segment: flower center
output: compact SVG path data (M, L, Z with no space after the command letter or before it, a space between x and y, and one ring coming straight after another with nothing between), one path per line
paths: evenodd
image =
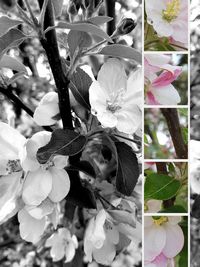
M168 220L169 219L165 216L160 216L162 217L155 217L153 218L154 222L157 226L159 226L167 222Z
M20 161L18 160L8 160L6 168L6 170L8 173L9 174L13 173L14 172L18 172L22 170L20 163Z
M169 2L168 1L167 6L165 10L162 10L162 15L163 19L167 21L168 22L170 22L177 18L178 15L180 11L180 0L173 0Z
M118 91L117 93L113 93L110 97L111 100L107 100L107 110L112 111L110 112L114 113L122 108L121 106L122 106L124 102L124 97L125 91L123 88L119 90Z

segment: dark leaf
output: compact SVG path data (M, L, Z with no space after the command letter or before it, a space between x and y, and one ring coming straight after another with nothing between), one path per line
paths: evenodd
M108 45L102 48L97 54L104 55L115 57L126 58L131 59L139 63L140 64L142 64L142 57L141 53L136 50L136 49L123 45L117 44L113 44L115 45Z
M65 200L76 205L80 207L91 208L96 208L96 200L94 195L92 191L82 185L79 176L78 171L67 170L68 173L70 178L71 185L70 186L70 190Z
M95 16L97 17L92 17L87 20L87 21L97 25L101 25L114 19L112 17L104 16Z
M105 39L110 42L113 43L112 39L108 36L108 34L98 27L98 26L91 23L83 22L71 23L59 21L56 27L56 28L67 29L73 30L86 32L100 37L103 39Z
M90 47L92 43L92 41L91 37L88 33L84 32L71 30L68 35L68 43L70 54L71 60L73 57L76 50L80 51L84 48L86 47Z
M24 33L17 29L11 29L4 35L0 37L0 57L8 50L13 47L15 47L22 43L26 38L29 38Z
M126 144L122 142L116 142L115 144L117 149L118 159L118 168L116 180L116 187L118 191L125 195L131 195L132 192L138 180L139 174L139 167L137 158L131 147Z
M74 73L73 73L71 78L70 81L70 88L77 102L87 109L90 110L89 93L89 88L92 83L92 79L91 78L85 71L78 67Z
M179 205L174 205L174 206L167 208L163 209L165 210L160 211L160 213L187 213L187 210L183 207Z
M46 163L52 156L57 155L64 155L71 156L77 154L84 148L86 141L86 140L85 136L79 134L72 130L66 129L57 129L53 131L53 132L49 143L43 147L39 148L37 152L37 158L40 163Z
M1 36L7 33L10 29L15 27L18 26L18 25L23 23L23 21L17 20L12 19L6 16L1 16L0 19L0 36Z
M192 206L191 212L191 216L198 219L200 218L200 195L198 195L195 199L195 200Z
M84 173L93 177L96 177L96 174L93 167L92 166L88 161L82 160L84 161L81 161L74 163L69 166L66 167L66 170L73 170L80 171Z

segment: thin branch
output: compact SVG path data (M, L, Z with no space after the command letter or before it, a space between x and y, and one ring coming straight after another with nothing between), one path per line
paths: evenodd
M109 36L112 35L116 27L115 26L116 22L115 9L115 0L105 0L106 15L113 18L113 20L109 21L107 24L107 33Z
M61 59L59 53L57 39L55 29L52 29L52 30L45 34L45 37L41 36L40 41L45 51L51 68L57 89L58 93L59 101L59 105L60 113L64 128L69 128L73 129L71 112L69 96L69 91L68 89L70 81L66 76L63 70ZM53 2L49 1L47 7L45 15L44 25L44 29L54 26L54 16L52 3ZM40 7L41 8L42 8L44 0L38 0Z
M161 111L166 120L168 127L176 153L178 158L183 159L187 159L188 155L187 151L187 147L185 143L184 142L179 119L178 113L176 108L161 108Z

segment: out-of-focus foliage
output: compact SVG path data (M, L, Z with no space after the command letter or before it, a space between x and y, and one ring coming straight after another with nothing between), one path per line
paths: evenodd
M176 158L174 147L169 131L166 121L159 108L155 108L153 109L145 109L144 120L144 155L146 159L165 159L172 158L172 159ZM187 114L187 108L180 108L178 110L180 123L181 125L182 135L186 145L188 136L187 131L187 125L188 121Z

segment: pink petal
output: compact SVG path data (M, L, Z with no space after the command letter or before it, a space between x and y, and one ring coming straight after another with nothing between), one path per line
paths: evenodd
M177 68L173 73L169 71L165 71L163 72L153 81L152 86L155 87L160 87L165 86L170 84L175 80L176 80L178 76L179 76L182 71L180 68Z
M144 257L145 261L151 261L153 260L162 252L166 242L166 233L165 229L161 226L156 226L154 223L153 225L144 229Z
M163 253L166 257L171 258L175 257L182 249L184 244L184 237L183 232L180 226L178 225L171 225L170 223L166 223L163 227L164 227L166 234L166 242L164 247L162 251Z

